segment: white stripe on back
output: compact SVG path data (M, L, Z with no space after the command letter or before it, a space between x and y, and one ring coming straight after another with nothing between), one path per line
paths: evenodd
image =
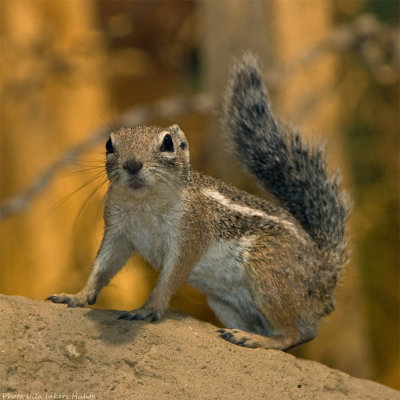
M269 215L264 212L260 210L238 204L234 202L216 190L210 189L202 189L203 194L208 197L216 201L225 207L231 210L247 216L259 216L267 221L271 221L281 225L292 232L295 236L304 241L304 238L300 235L296 226L292 223L286 220L273 215Z

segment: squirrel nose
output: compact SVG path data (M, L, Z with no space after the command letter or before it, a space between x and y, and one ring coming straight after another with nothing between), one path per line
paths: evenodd
M123 169L127 171L129 174L133 175L140 171L142 169L143 165L143 163L139 162L136 161L131 159L131 160L126 161L123 165Z

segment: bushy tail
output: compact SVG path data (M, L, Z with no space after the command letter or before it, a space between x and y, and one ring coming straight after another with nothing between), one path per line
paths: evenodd
M234 68L225 99L225 123L236 154L242 164L263 183L263 186L280 200L282 204L301 224L322 251L329 253L330 262L338 269L345 262L346 252L345 226L348 212L346 196L338 193L338 176L328 177L324 153L321 147L311 146L302 141L298 133L279 124L271 113L266 92L255 59L247 54Z

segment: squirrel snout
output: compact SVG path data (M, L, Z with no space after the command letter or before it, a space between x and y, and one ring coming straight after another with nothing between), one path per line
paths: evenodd
M142 169L143 165L143 163L142 162L138 162L132 159L128 160L123 164L123 169L129 173L130 175L134 175Z

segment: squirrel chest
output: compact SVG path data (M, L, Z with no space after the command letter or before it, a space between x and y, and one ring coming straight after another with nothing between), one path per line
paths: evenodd
M136 201L128 200L115 202L114 194L111 192L109 198L109 210L108 217L120 232L133 249L139 252L139 254L157 269L162 269L166 259L171 251L177 248L179 242L178 227L180 223L181 215L181 211L179 202L169 206L163 205L158 201L152 201L149 198Z

